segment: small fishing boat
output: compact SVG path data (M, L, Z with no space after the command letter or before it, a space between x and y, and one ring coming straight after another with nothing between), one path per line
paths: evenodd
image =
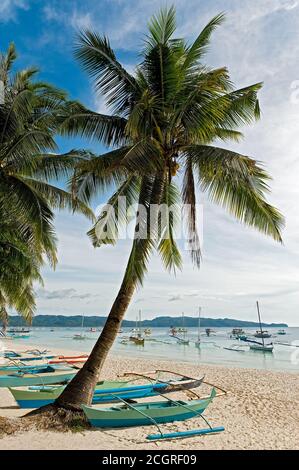
M186 338L186 334L187 330L184 326L184 313L182 313L182 327L177 330L179 335L181 332L182 336L178 336L174 334L170 335L172 337L176 339L178 344L183 345L189 345L190 340Z
M75 340L79 340L79 341L87 339L86 334L85 336L83 332L84 322L84 314L82 314L81 332L81 333L73 335L73 339Z
M183 327L179 327L178 329L178 333L187 333L188 332L187 328Z
M80 333L78 334L73 335L73 340L83 340L87 339L87 338L84 334Z
M207 338L208 337L209 337L214 333L216 332L214 330L210 328L206 328L205 330Z
M98 383L95 388L92 402L93 404L114 402L121 398L126 400L131 399L150 397L157 396L160 392L167 393L183 390L190 390L199 387L203 381L204 377L198 378L189 378L182 375L179 379L165 380L159 380L151 378L151 382L139 385L134 384L132 380L114 381L103 381ZM57 399L64 389L64 386L36 386L38 387L8 388L21 408L38 408L45 405L53 403ZM138 379L145 379L149 381L149 376L145 376L137 374Z
M5 375L0 375L0 387L18 387L34 385L42 385L53 384L66 383L70 381L76 374L78 370L67 368L69 369L64 369L56 370L52 366L52 372L48 371L43 373L36 373L38 372L30 373L13 373Z
M250 350L263 352L267 352L272 353L274 347L272 343L270 344L265 345L256 343L257 344L250 344Z
M27 362L53 359L57 356L53 355L36 355L28 356L29 352L21 353L17 353L14 351L5 351L4 353L4 357L5 359L21 361L22 363Z
M283 329L281 329L277 331L277 335L286 335L286 331Z
M129 341L135 343L133 344L144 346L145 339L144 338L141 333L141 310L139 310L139 326L138 323L138 316L136 319L136 328L132 330L132 333L129 338Z
M186 401L180 400L176 401L172 400L167 397L164 401L149 402L132 404L124 401L122 405L115 406L107 408L108 407L88 406L82 405L82 408L87 418L92 426L100 428L114 428L149 425L155 425L160 433L147 435L147 439L152 440L167 438L184 437L183 433L179 433L164 434L158 424L169 423L176 421L183 421L195 417L202 416L202 414L215 397L216 393L215 389L212 389L211 395L205 399ZM223 427L214 428L210 427L208 429L196 430L192 431L193 435L198 434L204 434L223 431Z
M11 328L7 330L7 333L16 334L17 334L24 333L22 334L30 333L30 329L28 328L22 327L24 328Z
M137 336L131 336L129 337L129 341L132 342L137 345L141 345L144 346L145 339L139 334L135 335ZM124 343L122 344L126 344L128 343Z
M240 336L244 336L245 334L244 330L241 328L233 328L231 332L230 333L230 338L239 339Z
M259 341L252 340L247 337L242 341L246 341L249 345L250 350L269 353L272 353L274 347L272 343L266 345L264 339L265 337L263 333L267 333L262 330L261 316L260 313L259 304L257 300L256 304L260 329L260 336L255 335L253 336L258 337L262 339L262 342L257 342ZM266 338L268 337L270 336L266 336Z
M144 334L148 336L151 335L152 331L151 328L145 328L144 330Z
M260 331L255 331L257 332L253 335L254 337L262 339L271 338L271 334L266 330L262 330Z

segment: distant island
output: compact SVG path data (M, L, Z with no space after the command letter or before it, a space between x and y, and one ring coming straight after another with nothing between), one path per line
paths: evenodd
M55 315L37 315L33 318L32 325L34 327L81 327L82 321L82 316L80 315L71 316ZM239 320L227 318L201 318L201 327L227 327L231 328L238 327L257 327L260 325L256 322ZM177 327L182 326L182 317L159 316L151 320L145 320L141 322L141 327L159 327L168 328L171 326ZM84 321L84 327L102 327L106 321L106 317L100 316L85 316ZM9 317L9 326L24 326L27 324L20 316L14 315ZM197 327L199 318L184 316L184 327ZM285 323L262 323L262 326L270 328L273 327L280 328L289 326ZM135 321L127 320L123 320L122 325L124 327L133 327L137 324Z

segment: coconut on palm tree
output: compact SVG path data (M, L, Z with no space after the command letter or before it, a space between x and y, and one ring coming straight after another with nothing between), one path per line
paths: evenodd
M137 201L135 235L124 276L102 332L85 364L57 400L56 405L75 409L91 401L94 387L106 357L116 337L121 323L137 286L142 284L150 256L157 249L167 269L181 268L182 258L174 236L176 218L182 217L180 212L163 219L155 208L162 203L176 208L181 203L188 208L185 219L192 258L197 267L200 263L200 247L196 224L196 194L198 189L207 193L210 199L223 207L240 221L281 242L282 215L266 201L269 176L253 158L212 145L216 139L237 141L242 137L238 126L251 123L260 116L257 94L261 87L261 82L235 90L225 67L214 69L208 67L202 61L213 31L223 20L222 14L213 18L191 45L183 39L173 37L175 30L175 9L162 10L150 21L141 60L133 75L126 71L117 59L107 38L88 30L80 33L76 49L76 56L94 81L96 90L104 96L111 115L98 114L74 103L63 126L64 132L70 135L78 134L95 139L113 147L111 151L78 165L73 183L78 195L86 202L99 191L114 186L115 190L108 202L110 208L119 209L118 224L127 224L129 215L118 206L118 196L125 196L128 206ZM95 247L117 242L117 230L108 231L114 221L114 212L105 209L100 215L96 224L88 233ZM151 212L155 212L155 219L151 220ZM140 237L141 230L148 236Z
M6 53L0 55L0 80L2 84L0 107L0 316L4 321L4 327L8 319L7 307L12 307L28 320L32 317L35 305L33 287L33 281L41 280L40 269L46 256L53 267L56 263L56 240L53 222L55 209L69 208L78 210L91 217L91 211L80 201L75 199L72 195L48 182L69 175L75 164L83 158L83 154L73 151L66 155L58 155L54 153L57 149L54 138L59 128L61 116L67 104L65 93L45 83L36 80L37 69L30 68L12 73L16 55L15 46L11 44Z

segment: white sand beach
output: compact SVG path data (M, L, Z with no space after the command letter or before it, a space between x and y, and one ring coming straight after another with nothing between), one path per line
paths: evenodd
M209 365L193 366L189 363L175 363L168 361L144 360L113 356L109 356L101 378L115 378L120 374L130 371L141 372L157 369L167 369L193 376L205 375L205 381L216 384L229 392L226 396L218 397L206 410L205 415L213 426L225 426L225 431L216 435L198 436L179 440L152 442L146 441L146 435L156 431L153 426L119 429L97 430L89 430L82 432L59 432L29 431L3 437L0 441L0 450L21 449L178 449L299 449L299 374L274 372L251 369L229 368ZM19 410L8 389L0 389L0 416L9 417L20 417L28 410ZM164 425L163 429L170 431L186 430L205 427L203 420L198 418L187 421ZM21 346L15 342L6 347L22 350ZM201 395L207 393L208 389L203 386L196 391ZM77 353L78 351L59 351L59 353Z

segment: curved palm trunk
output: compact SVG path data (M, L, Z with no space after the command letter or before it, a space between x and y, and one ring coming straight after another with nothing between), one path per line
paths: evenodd
M127 276L127 270L126 271L122 283L116 298L113 304L101 334L96 343L88 359L84 365L64 390L54 404L65 408L80 409L82 404L90 404L92 400L94 389L107 356L117 336L120 326L134 293L137 283L137 275ZM159 204L161 200L164 187L164 171L156 176L151 192L150 204ZM148 235L146 239L140 241L141 247L137 263L144 262L144 256L145 249L150 243L150 207L148 207L147 213L148 223L147 225ZM132 257L134 257L136 248L134 240L129 259L129 265Z
M126 282L123 281L117 296L114 302L104 327L88 359L83 367L76 375L69 385L65 389L56 401L56 404L63 407L76 409L81 408L81 404L90 404L91 402L95 386L99 378L99 374L102 368L108 353L112 346L116 338L123 318L129 305L135 289L135 282L128 286Z

